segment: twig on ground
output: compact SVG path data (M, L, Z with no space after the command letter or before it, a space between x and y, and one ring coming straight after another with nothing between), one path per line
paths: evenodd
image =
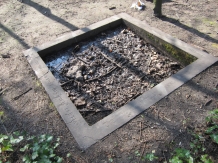
M211 104L212 103L212 99L208 100L204 105L205 106L207 106Z
M13 98L13 100L17 100L22 96L29 92L29 91L33 89L31 88L28 89L28 90Z
M6 128L1 119L1 116L0 118L0 122L4 129L7 135L9 135L9 134Z
M124 43L120 41L115 39L109 38L106 39L111 40L121 43Z
M84 62L86 65L90 65L90 64L79 57L77 57L80 61Z
M79 57L73 52L72 53L73 56L81 61L87 65L90 65L90 63L86 62L86 61Z
M148 63L147 68L148 69L150 65L152 60L151 59L151 54L149 55L150 59Z
M1 54L2 58L10 58L10 55L8 54Z
M111 59L106 55L101 52L99 53L101 54L107 59L111 62L113 63L120 68L123 68L121 66Z
M86 82L95 81L93 80L98 80L100 78L105 76L109 74L118 68L116 67L113 68L106 73L98 77L92 79L86 80Z
M17 124L15 124L9 133L10 136L14 130L14 128L15 128Z
M142 93L138 93L136 94L129 100L124 104L126 104L134 99L140 95Z
M146 71L148 71L148 69L151 63L151 55L150 53L149 58L148 65L146 65L147 69L146 67ZM144 75L139 79L141 80L148 74L144 74L146 75Z
M142 122L140 122L140 133L139 140L141 140L142 132Z
M70 79L72 80L69 80L59 85L62 86L63 86L73 81L77 83L78 84L80 83L78 82L74 79Z
M97 102L88 97L85 98L90 101L97 106L103 110L100 111L104 110L108 110L109 109L104 109L106 108Z
M144 142L144 146L142 150L141 157L139 159L138 163L140 163L144 154L144 153L146 146L146 142Z
M8 87L0 91L0 97L8 88Z
M69 80L59 85L62 86L63 86L75 80L73 79L71 80Z

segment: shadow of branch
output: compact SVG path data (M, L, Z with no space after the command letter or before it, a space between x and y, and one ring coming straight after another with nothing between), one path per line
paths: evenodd
M215 43L218 43L218 40L208 35L203 33L192 27L190 27L186 25L181 23L180 21L173 18L167 17L166 17L159 18L163 21L166 21L186 30L202 38L207 40L208 41Z
M4 30L6 32L12 37L18 41L23 47L27 49L27 48L31 48L30 47L27 43L24 42L22 38L21 38L17 35L14 33L8 28L2 24L0 22L0 28Z
M34 1L28 0L29 1L25 0L27 1L23 1L23 3L30 6L34 8L39 12L45 16L65 26L71 30L76 30L79 28L71 24L65 20L53 14L52 13L50 9L38 4L39 3L32 2Z

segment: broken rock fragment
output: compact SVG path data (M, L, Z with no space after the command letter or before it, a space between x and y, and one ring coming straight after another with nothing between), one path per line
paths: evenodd
M86 104L86 102L84 98L79 98L75 100L74 104L77 106L82 106Z
M82 73L83 69L84 71L85 65L81 62L80 61L75 64L77 65L73 65L69 68L67 73L66 74L67 77L71 78L75 78L77 80L82 81L84 79Z

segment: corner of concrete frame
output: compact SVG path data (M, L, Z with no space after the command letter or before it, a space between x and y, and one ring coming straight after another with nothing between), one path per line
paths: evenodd
M150 26L146 23L132 17L125 13L121 13L86 27L64 35L54 40L33 48L24 51L24 54L35 73L40 80L42 84L68 128L77 142L81 149L85 150L106 136L122 126L154 104L177 89L178 88L213 64L218 61L218 58L217 58L198 49L157 29ZM66 95L64 91L59 84L42 59L46 55L54 51L60 50L71 45L79 42L88 37L91 37L99 33L122 24L122 23L126 24L130 23L139 28L146 31L182 50L198 58L197 60L162 82L157 85L153 88L120 108L106 117L91 126L89 126L75 106Z

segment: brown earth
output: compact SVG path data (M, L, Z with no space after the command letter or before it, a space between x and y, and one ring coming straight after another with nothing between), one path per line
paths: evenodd
M199 132L205 125L205 118L210 110L218 108L218 102L217 98L218 88L218 65L217 63L206 70L162 100L153 106L141 115L114 132L85 151L81 151L71 134L60 117L22 53L26 49L33 47L54 39L70 31L84 27L119 13L124 12L184 41L213 55L218 57L218 4L216 0L204 0L194 1L176 0L178 1L165 0L163 7L163 13L167 17L160 19L153 17L153 4L150 2L145 2L146 7L144 11L138 11L130 8L132 1L128 0L123 2L115 0L108 1L102 0L78 1L79 0L72 1L26 0L21 3L15 0L9 1L0 0L0 56L0 88L4 89L8 88L0 98L0 111L4 111L3 124L0 124L0 133L6 134L5 127L8 132L19 131L24 130L33 135L45 134L50 134L61 138L61 145L58 149L60 154L64 157L69 152L73 155L64 162L94 162L99 163L110 162L112 157L113 162L140 162L141 157L137 157L137 151L142 154L150 153L153 149L160 158L167 159L172 149L166 145L174 139L175 146L187 147L191 136L187 132L187 127ZM218 161L216 153L210 152L214 160ZM30 90L18 99L13 99L28 90ZM114 10L108 10L112 7L116 7Z

